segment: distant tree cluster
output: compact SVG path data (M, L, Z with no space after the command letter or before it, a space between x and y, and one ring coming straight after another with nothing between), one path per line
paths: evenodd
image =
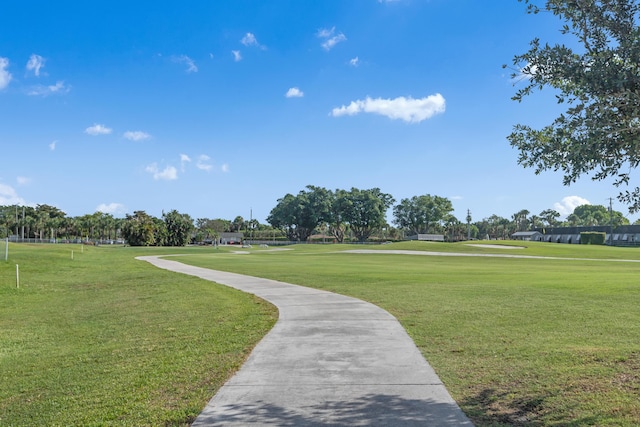
M329 231L338 243L343 243L347 229L354 235L355 239L362 242L367 240L372 234L386 226L386 213L394 201L392 196L383 192L378 188L366 190L355 189L331 191L321 187L307 186L305 190L300 191L297 195L288 194L281 198L271 212L267 220L272 226L285 232L288 238L293 241L306 241L318 228Z
M282 240L301 242L319 238L336 242L378 240L401 240L408 236L419 234L443 234L448 241L465 240L469 238L509 239L514 232L537 228L569 226L626 225L629 221L623 214L600 205L579 205L564 221L560 221L561 214L550 208L536 215L523 208L506 219L495 214L474 223L469 213L463 223L454 216L452 202L444 197L427 194L404 199L394 205L395 199L378 188L366 189L335 190L309 185L295 195L287 194L279 199L267 218L268 224L262 224L254 219L247 220L237 215L233 220L201 218L194 220L187 214L172 210L157 218L139 210L120 219L102 212L76 217L68 217L59 209L48 205L26 206L0 206L0 238L14 237L47 241L114 243L123 242L133 246L183 246L190 243L213 243L225 232L242 232L245 239L269 241ZM387 213L392 209L392 226L387 221Z
M99 212L76 217L68 217L66 213L55 207L43 204L35 207L14 205L8 206L0 206L0 236L8 237L12 235L28 239L50 240L54 239L75 240L89 239L96 240L110 240L118 238L123 219L114 218L111 214Z
M273 227L282 230L291 241L305 241L315 232L329 233L336 242L343 243L348 235L361 242L368 240L375 234L378 238L397 239L418 234L443 234L449 242L470 238L509 239L514 232L546 227L607 225L617 226L630 223L619 211L609 211L602 205L581 205L562 223L560 214L551 208L532 216L527 209L519 210L508 219L495 215L473 223L469 214L464 224L454 216L452 202L447 198L429 194L403 199L393 207L393 227L386 223L386 212L393 206L394 198L377 188L366 190L355 189L331 191L317 186L308 186L296 195L288 194L279 200L267 219Z
M472 237L495 239L509 239L512 234L519 231L557 227L574 226L597 226L610 225L614 227L629 224L629 220L620 212L614 210L610 211L602 205L582 205L575 208L572 214L568 215L565 221L560 221L560 213L552 209L544 210L537 215L531 215L529 211L525 209L514 213L509 219L494 215L472 224Z

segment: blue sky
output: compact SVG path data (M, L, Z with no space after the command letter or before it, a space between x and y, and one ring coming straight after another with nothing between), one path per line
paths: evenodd
M524 5L515 0L488 2L473 0L324 0L145 2L38 1L5 3L0 23L0 205L54 205L73 217L101 210L119 217L140 209L156 217L173 208L194 218L254 218L263 223L279 198L313 185L330 189L379 188L397 200L427 193L451 199L458 219L463 221L469 208L474 221L496 214L507 218L524 208L535 214L552 207L565 215L580 203L605 204L619 192L608 182L594 182L586 177L570 187L563 186L560 173L538 174L517 164L517 153L505 139L515 124L546 125L561 111L549 90L518 103L511 100L518 86L501 64L510 64L513 56L525 52L534 36L550 42L561 40L561 22L548 14L526 15ZM614 209L627 213L626 208L614 200Z

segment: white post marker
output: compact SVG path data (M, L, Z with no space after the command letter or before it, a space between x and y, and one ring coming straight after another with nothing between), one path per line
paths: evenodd
M20 265L16 264L16 287L19 288L19 266Z

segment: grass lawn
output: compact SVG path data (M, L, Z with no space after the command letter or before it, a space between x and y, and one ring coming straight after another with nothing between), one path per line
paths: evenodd
M478 426L523 425L539 426L640 425L640 263L622 260L640 260L640 249L528 243L523 250L439 243L409 242L382 246L300 245L281 251L262 248L118 248L63 245L43 246L11 245L9 262L0 261L0 425L187 425L274 322L276 312L271 306L247 295L194 278L164 271L132 258L141 254L182 253L181 262L269 278L329 290L363 299L387 309L400 320L463 409ZM436 251L454 253L541 256L548 258L494 258L475 256L428 256L344 253L353 249ZM20 290L15 287L15 264L20 264Z
M225 253L188 256L181 261L202 266L271 278L362 298L388 310L399 319L465 412L479 426L519 425L550 426L615 425L638 426L640 422L640 264L621 260L640 260L640 249L529 243L522 249L487 248L458 244L409 242L375 247L316 246L304 245L289 251L270 251L256 248L248 255ZM339 253L342 249L397 249L478 254L485 253L550 257L537 259Z
M100 425L137 426L188 425L199 413L216 391L241 364L255 344L271 327L278 315L274 307L247 294L187 276L166 272L133 258L139 254L176 252L176 249L148 249L92 247L75 245L9 245L9 262L0 261L0 426L95 426ZM16 288L16 263L20 273L20 289Z

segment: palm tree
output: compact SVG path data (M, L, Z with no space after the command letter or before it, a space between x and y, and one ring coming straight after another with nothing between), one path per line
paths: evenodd
M540 222L541 218L539 216L533 215L530 217L531 227L532 228L536 228L536 227Z
M245 224L245 222L242 216L237 216L233 221L231 225L231 232L239 232L244 228Z
M524 209L512 215L512 217L515 227L515 231L523 231L527 230L529 221L528 222L527 216L528 216L530 212L528 210Z
M547 226L553 227L559 225L558 217L559 218L561 217L560 213L555 210L551 209L546 209L539 214L540 218L545 222Z

